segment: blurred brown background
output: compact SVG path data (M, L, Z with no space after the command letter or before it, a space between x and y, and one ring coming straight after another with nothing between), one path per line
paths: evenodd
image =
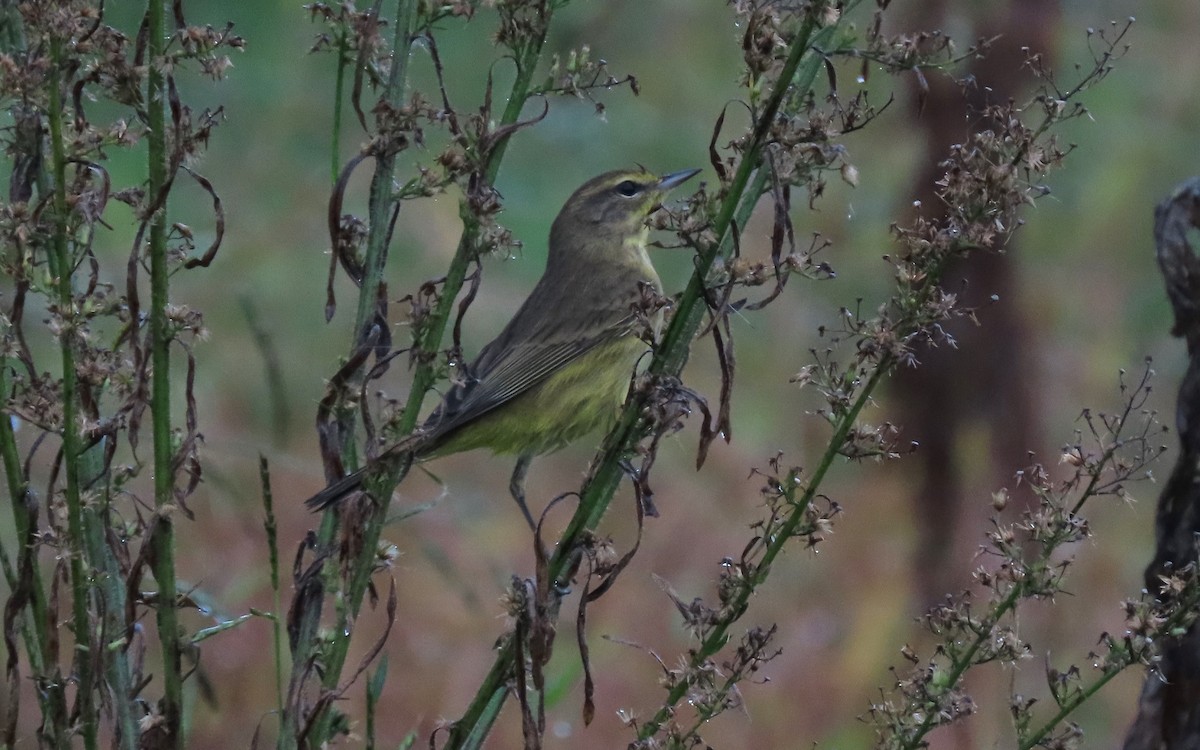
M924 642L913 620L936 591L965 585L996 484L1025 464L1025 449L1052 465L1083 407L1115 407L1118 368L1136 371L1150 354L1160 375L1154 407L1169 418L1184 348L1166 335L1171 321L1151 252L1152 205L1177 183L1200 171L1200 5L1190 0L1062 3L1059 19L1007 29L1051 47L1064 83L1091 61L1085 30L1136 14L1131 50L1108 80L1084 98L1094 117L1070 123L1061 138L1078 146L1006 256L1001 301L980 311L983 327L943 360L987 361L990 372L1028 384L1023 411L1002 409L1000 425L986 421L991 388L968 375L951 376L951 386L974 394L957 411L944 388L894 387L866 419L912 426L914 399L942 404L957 478L950 492L929 497L931 466L918 454L894 463L839 467L827 492L846 509L832 537L814 553L795 550L779 565L743 623L780 625L782 655L763 671L763 684L744 686L746 709L721 716L704 734L713 747L866 747L872 730L857 719L888 685L902 645ZM323 323L333 60L307 53L317 29L297 2L214 0L191 7L191 23L233 21L249 45L223 84L192 83L184 95L197 105L221 103L229 116L199 169L216 184L228 208L227 242L212 270L177 275L174 297L205 312L212 336L198 351L207 482L191 503L198 519L180 526L180 575L208 595L221 615L272 608L258 496L257 453L270 457L285 561L315 519L299 503L323 484L312 419L324 382L346 347L353 290L342 282L338 317ZM823 445L827 431L787 378L808 361L818 325L834 321L839 305L873 308L889 291L889 223L903 219L927 164L926 130L941 114L936 96L918 115L911 80L873 75L868 83L878 104L894 91L897 101L876 124L844 140L862 181L857 189L833 181L813 212L797 199L796 232L818 231L836 242L825 258L839 273L833 282L794 281L778 304L735 323L740 364L732 446L717 445L702 472L694 472L695 424L665 445L656 472L660 518L648 521L642 548L617 587L591 609L589 626L598 692L596 722L582 727L580 666L565 622L550 673L550 747L619 747L633 737L616 718L618 708L645 716L658 705L660 668L647 649L672 666L689 644L674 609L651 575L662 576L682 597L709 596L721 557L740 553L756 515L758 482L747 474L779 450L802 465ZM595 173L637 162L662 172L708 164L707 145L717 113L737 93L738 33L723 2L612 0L568 5L555 21L548 48L562 51L586 42L615 72L639 77L641 96L622 90L602 95L608 113L598 118L587 101L553 100L547 120L514 139L498 182L507 206L500 219L526 244L518 258L487 262L484 285L464 328L468 355L495 334L540 273L549 223L569 192ZM530 574L533 558L523 522L507 496L508 461L471 453L432 464L444 487L417 472L401 487L399 506L439 500L433 509L389 527L384 536L398 546L399 619L387 648L390 661L380 740L392 747L411 729L423 743L440 720L457 718L490 661L491 645L504 626L499 598L512 574ZM972 685L981 711L962 734L938 738L943 747L996 747L1009 740L1007 690L1035 693L1044 684L1043 657L1083 666L1101 631L1121 632L1120 599L1136 594L1150 550L1155 486L1141 485L1135 506L1099 503L1090 508L1096 537L1078 549L1070 597L1027 609L1021 621L1038 657L1015 670L982 671ZM204 643L202 664L217 693L215 707L193 696L193 747L247 746L258 724L272 737L274 696L268 624L257 619ZM448 196L404 206L388 273L396 300L442 271L457 241L456 200ZM484 12L469 26L439 38L456 107L477 107L484 70L494 56ZM1132 714L1141 673L1120 677L1078 716L1092 747L1116 747ZM916 28L930 19L966 46L997 21L995 3L949 2L917 14L897 7L892 28ZM533 506L577 485L592 450L585 444L535 462L527 490ZM701 341L687 373L688 383L716 398L711 342ZM605 527L623 549L633 540L632 496L622 492ZM205 196L181 191L173 209L203 237ZM274 392L249 319L265 333L282 369L284 393ZM668 291L687 279L690 258L665 251L656 258ZM520 747L519 717L509 708L488 747ZM340 153L343 161L356 151L363 135L348 118ZM752 225L743 235L746 252L762 255L766 232ZM393 396L406 391L404 367L393 367L386 386ZM1019 359L987 360L1002 337ZM980 300L992 294L986 273L970 290ZM414 75L428 83L428 59L418 51ZM368 614L360 641L372 640L380 623ZM946 525L930 499L958 509ZM1030 445L1002 445L1012 431L1029 436ZM128 245L117 232L109 251L119 259ZM1018 321L1019 335L995 327L997 318ZM511 70L502 62L496 68L500 92Z

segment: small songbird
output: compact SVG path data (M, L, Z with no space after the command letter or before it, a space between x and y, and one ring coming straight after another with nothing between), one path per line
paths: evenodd
M552 452L591 432L609 429L615 423L637 361L648 348L640 337L639 309L647 283L661 292L660 280L647 254L647 217L672 189L701 171L694 169L658 176L640 169L608 172L585 183L567 201L551 226L546 271L505 329L466 368L463 380L451 388L417 433L384 452L367 466L331 484L306 502L309 508L319 510L362 488L368 473L408 455L419 461L478 448L519 456L509 488L531 527L535 524L524 500L523 481L533 456Z

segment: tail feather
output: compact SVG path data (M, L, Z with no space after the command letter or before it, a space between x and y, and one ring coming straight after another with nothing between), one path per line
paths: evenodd
M423 431L419 431L405 438L374 459L367 466L344 476L305 501L305 505L312 511L320 511L340 501L352 493L362 490L368 472L395 470L399 471L398 477L402 477L407 471L413 461L428 456L426 448L428 437Z
M326 487L307 500L305 504L308 509L315 512L320 511L338 502L352 493L362 489L366 470L360 469L347 475Z

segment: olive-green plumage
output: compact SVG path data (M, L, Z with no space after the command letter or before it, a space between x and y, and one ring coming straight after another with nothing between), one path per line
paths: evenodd
M513 492L529 517L518 491L519 477L531 457L553 451L590 432L612 427L637 360L647 349L639 337L637 310L644 283L660 288L660 281L647 255L645 219L671 189L698 172L694 169L660 177L641 170L607 172L585 183L568 200L553 223L545 272L525 302L500 334L467 366L464 380L449 391L415 436L383 454L378 461L394 459L398 453L410 453L419 460L480 448L520 456ZM362 487L366 467L330 485L306 503L319 509Z

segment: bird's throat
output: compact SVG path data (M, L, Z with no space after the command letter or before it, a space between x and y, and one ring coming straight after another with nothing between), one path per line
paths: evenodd
M657 274L652 264L647 251L648 227L643 226L640 230L623 241L623 254L630 264L644 276L646 280L654 282L657 287L659 283Z

